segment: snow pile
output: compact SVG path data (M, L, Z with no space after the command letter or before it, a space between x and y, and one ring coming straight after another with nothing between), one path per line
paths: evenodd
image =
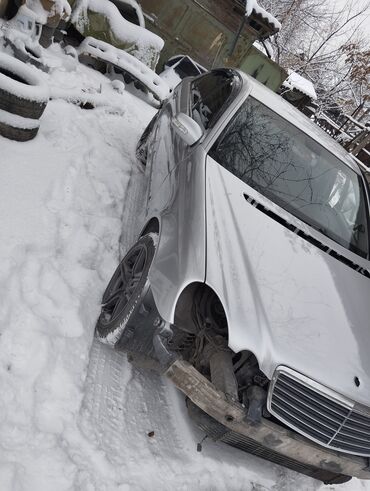
M138 80L142 82L155 96L160 102L169 96L169 85L161 79L156 73L138 59L123 50L118 49L107 43L95 39L91 37L87 37L80 45L78 49L78 54L88 54L97 59L106 61L111 63L133 75Z
M43 8L41 11L41 6L38 2L36 11L31 9L25 4L21 5L18 10L16 14L13 18L8 21L8 26L12 26L17 27L26 32L30 30L30 23L33 24L39 21L41 15L41 23L46 22L46 14Z
M49 18L56 16L64 19L68 19L71 14L71 8L67 0L25 0L25 4L29 10L33 11L36 17L38 22L42 24L46 24Z
M140 26L135 25L123 18L115 5L108 0L80 0L73 12L72 17L72 21L79 31L85 35L94 35L94 30L89 19L90 15L98 14L107 21L108 29L116 40L115 45L126 43L133 45L129 52L147 65L153 67L156 65L160 52L163 48L164 42L160 37Z
M308 80L302 76L292 70L288 70L289 77L283 82L283 86L289 90L293 90L295 89L299 91L303 94L308 96L313 100L317 100L317 95L314 87L312 83Z
M46 24L48 19L48 13L43 7L40 0L26 0L26 1L16 16L20 15L21 17L26 16L32 18L36 22L42 24Z
M139 133L155 112L151 107L126 93L119 96L111 90L111 106L90 111L85 111L64 101L51 101L41 119L41 128L36 140L20 144L1 138L0 184L2 200L0 211L2 238L0 249L0 293L1 297L0 356L0 388L2 395L0 403L0 487L1 491L29 490L34 489L40 491L82 489L74 486L79 470L73 461L70 438L84 440L75 426L83 394L83 387L96 318L103 289L118 260L118 243L122 230L121 218L127 189L136 165L132 157ZM106 91L109 95L109 81L91 70L67 74L65 65L52 74L52 85L77 87L84 80L90 80L89 87L106 83Z
M250 17L249 16L253 13L257 15L259 15L263 18L268 21L268 23L272 25L276 31L280 31L281 27L282 27L280 22L271 14L258 4L257 0L246 0L246 16Z

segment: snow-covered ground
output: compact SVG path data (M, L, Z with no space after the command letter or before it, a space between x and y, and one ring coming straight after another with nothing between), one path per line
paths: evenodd
M223 445L205 440L202 453L196 452L196 445L203 437L187 417L182 396L164 379L150 372L138 371L128 363L124 354L115 352L93 339L94 326L103 290L120 257L132 242L140 226L140 210L145 192L145 175L133 156L136 142L155 110L149 105L115 84L53 48L49 50L49 62L55 66L47 80L56 99L50 101L42 118L39 133L35 140L25 143L16 143L0 137L0 216L1 232L0 253L0 491L54 491L199 490L310 491L322 489L351 490L370 490L370 485L354 480L344 486L326 487L318 482ZM78 100L82 93L101 102L96 109L86 110L66 100Z

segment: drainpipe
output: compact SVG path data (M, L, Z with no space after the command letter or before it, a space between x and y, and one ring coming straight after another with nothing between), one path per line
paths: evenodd
M239 38L244 27L246 20L247 16L246 13L243 17L243 18L238 31L236 35L230 50L229 56L231 57L232 56L234 52Z

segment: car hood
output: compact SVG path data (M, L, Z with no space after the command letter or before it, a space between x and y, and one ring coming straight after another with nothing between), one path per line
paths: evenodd
M370 406L370 279L343 262L346 258L366 269L370 269L369 262L347 251L272 203L208 157L206 174L207 258L206 282L217 292L224 306L229 326L229 345L234 351L249 350L255 354L264 373L270 378L278 365L285 365L357 402ZM335 257L324 251L320 243L331 246L341 253ZM355 386L355 376L360 380L360 387Z

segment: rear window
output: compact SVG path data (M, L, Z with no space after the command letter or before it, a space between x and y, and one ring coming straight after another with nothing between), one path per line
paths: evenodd
M363 257L368 257L368 212L365 193L361 177L354 171L311 138L274 112L253 98L249 96L209 153L216 161L240 179L300 219L348 249Z

